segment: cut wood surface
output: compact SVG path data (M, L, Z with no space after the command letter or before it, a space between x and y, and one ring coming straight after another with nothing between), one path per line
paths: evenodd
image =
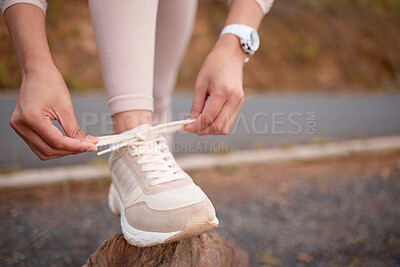
M199 236L170 243L143 248L136 247L128 244L121 233L105 241L89 258L84 266L173 266L249 266L248 254L244 252L225 241L216 231L208 233L205 233Z

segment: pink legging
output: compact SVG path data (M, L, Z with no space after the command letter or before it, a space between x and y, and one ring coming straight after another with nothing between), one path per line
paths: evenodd
M117 5L114 1L106 0L89 0L89 5L98 48L103 77L108 99L108 104L111 115L128 110L148 110L153 111L154 123L162 123L168 120L172 92L175 85L180 64L189 41L194 22L197 6L197 0L119 0Z

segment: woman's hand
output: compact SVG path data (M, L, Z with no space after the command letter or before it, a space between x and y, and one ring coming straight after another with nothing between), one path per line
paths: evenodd
M242 105L244 97L242 82L242 76L243 66L246 55L241 48L237 37L229 34L225 34L219 39L214 48L205 61L201 69L195 84L194 95L192 106L189 118L196 118L195 122L184 127L183 131L197 133L198 135L215 134L228 134Z
M97 138L85 134L80 128L75 117L70 95L65 83L61 75L55 65L38 68L24 75L18 99L10 121L11 127L17 132L40 159L45 160L88 151L96 151L97 149L95 145ZM50 120L58 120L67 136L64 136L53 124Z
M10 6L4 13L4 15L22 75L22 83L17 102L10 121L11 127L17 132L40 159L44 160L87 151L93 151L97 150L95 145L97 138L85 134L79 127L75 117L69 92L62 77L53 62L48 45L45 28L45 17L43 11L35 5L23 3ZM53 124L50 120L58 120L67 136L63 135Z

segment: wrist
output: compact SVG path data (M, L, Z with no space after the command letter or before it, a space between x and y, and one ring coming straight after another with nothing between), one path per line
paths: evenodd
M20 67L21 75L23 78L30 74L35 73L55 67L55 65L51 57L38 55L32 55L23 60L20 60L19 63Z
M240 44L238 37L231 34L222 34L224 35L220 36L214 48L214 50L220 51L220 52L225 54L229 57L239 62L243 65L244 65L247 55L243 50Z

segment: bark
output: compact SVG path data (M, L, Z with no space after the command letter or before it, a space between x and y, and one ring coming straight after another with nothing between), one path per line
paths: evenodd
M173 266L179 267L184 266L249 266L248 255L244 252L228 243L216 232L205 233L199 236L170 243L143 248L132 246L126 242L122 234L117 234L113 237L107 240L90 256L85 265L86 267L95 266Z

